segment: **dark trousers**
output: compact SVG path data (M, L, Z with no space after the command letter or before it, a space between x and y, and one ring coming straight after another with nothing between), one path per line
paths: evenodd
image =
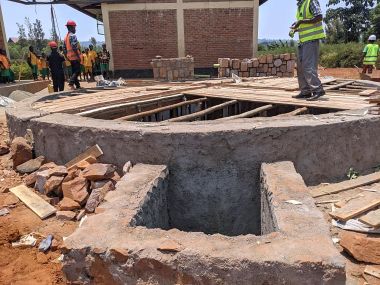
M80 84L78 78L81 72L81 65L79 61L77 60L73 61L71 61L72 75L69 81L69 85L72 86L76 85L76 88L80 88Z
M57 74L52 74L53 86L54 92L64 91L64 87L65 81L64 73L56 75Z

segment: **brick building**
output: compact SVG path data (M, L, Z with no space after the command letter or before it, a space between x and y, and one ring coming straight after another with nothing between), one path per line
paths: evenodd
M2 11L1 8L1 4L0 7L0 48L6 51L9 57L9 53L7 43L7 38L6 36L4 24Z
M224 57L249 58L254 56L257 50L258 38L258 22L259 6L268 0L212 0L208 1L202 0L134 0L124 1L106 0L102 1L92 0L88 1L68 0L64 2L89 15L99 19L103 22L106 42L112 57L110 65L117 75L153 75L149 61L157 55L164 57L182 57L191 54L195 60L195 68L201 69L210 68L220 58ZM34 3L34 0L12 0L17 2ZM54 0L58 3L63 1Z

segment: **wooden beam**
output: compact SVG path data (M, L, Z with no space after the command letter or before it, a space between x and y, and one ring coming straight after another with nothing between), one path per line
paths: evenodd
M207 98L199 98L197 99L185 101L170 105L143 112L126 116L118 118L117 120L131 121L134 120L151 115L161 112L188 105L203 102L207 100Z
M277 115L276 117L291 116L295 116L303 114L307 112L308 110L308 108L306 107L302 107L287 113Z
M44 219L50 216L56 212L56 208L51 205L26 186L22 184L21 185L11 188L9 191L19 198L23 203L42 219Z
M375 183L379 181L380 181L380 172L376 172L371 174L363 176L359 176L358 178L341 182L339 183L331 184L327 186L322 186L317 188L312 191L312 195L314 198L319 197L326 195L335 194L344 191L371 184Z
M330 90L334 90L338 89L342 87L344 87L353 83L354 82L356 81L345 81L347 82L340 83L338 84L325 87L324 88L325 91Z
M229 106L237 103L239 101L235 100L233 100L214 106L201 111L196 112L191 114L179 117L167 120L167 121L172 122L179 122L190 121L208 114L221 109L227 106Z
M111 111L115 111L121 108L126 107L137 105L149 104L154 103L163 102L172 100L183 97L185 96L182 94L178 94L174 95L165 97L159 97L155 99L146 100L134 101L126 103L112 105L98 108L78 113L75 114L78 115L87 117L104 113L107 113Z
M84 152L79 155L67 163L66 164L65 166L68 168L72 167L72 166L81 161L87 159L87 158L93 156L91 157L97 158L102 155L103 155L103 152L100 147L97 144L89 148Z
M367 193L362 193L363 197L349 201L348 203L341 208L337 209L334 211L329 213L332 217L342 221L346 221L352 218L354 218L366 212L379 206L380 204L380 194L375 192L369 192Z
M217 121L226 120L236 119L243 118L250 118L257 114L261 113L261 112L269 110L275 107L272 105L264 105L266 106L259 107L255 109L249 111L236 115L228 117L217 119Z
M378 210L374 210L360 217L359 220L360 221L366 224L375 228L376 228L380 227L380 209L376 209Z

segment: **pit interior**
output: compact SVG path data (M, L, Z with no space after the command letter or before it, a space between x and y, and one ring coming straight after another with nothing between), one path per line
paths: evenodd
M194 193L180 191L166 182L162 182L169 185L158 185L150 198L145 200L138 215L139 217L137 225L149 228L160 228L165 230L176 229L187 232L202 232L206 234L220 234L228 236L234 236L250 234L257 235L261 235L261 203L260 190L247 187L238 191L231 189L228 185L235 182L224 179L225 185L219 185L216 183L199 182L205 184L201 191ZM190 177L186 182L190 184L194 181L194 177ZM267 216L269 225L271 223L270 216ZM151 216L157 216L153 220ZM200 181L199 177L195 180ZM263 223L266 223L265 218Z

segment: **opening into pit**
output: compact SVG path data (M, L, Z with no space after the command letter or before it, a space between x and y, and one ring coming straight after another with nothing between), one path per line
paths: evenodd
M261 202L260 191L254 188L248 189L242 189L238 187L229 187L227 180L224 185L210 184L201 191L188 191L181 189L175 189L168 187L165 191L163 186L158 185L153 193L149 194L139 212L136 225L143 226L150 228L160 228L165 230L174 229L189 232L202 232L208 234L220 234L228 236L234 236L250 234L261 235Z

